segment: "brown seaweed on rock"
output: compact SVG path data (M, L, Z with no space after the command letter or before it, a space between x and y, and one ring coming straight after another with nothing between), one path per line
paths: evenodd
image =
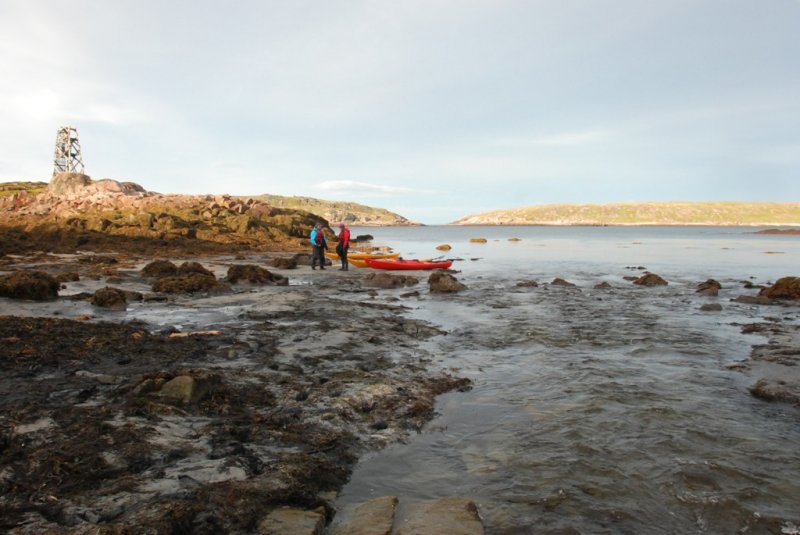
M25 299L41 301L56 299L58 295L60 284L53 276L41 271L17 271L7 275L0 277L0 296L15 299Z

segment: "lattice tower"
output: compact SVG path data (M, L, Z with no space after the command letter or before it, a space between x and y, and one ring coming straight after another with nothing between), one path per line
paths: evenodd
M65 126L60 128L57 133L55 147L53 175L64 172L75 173L83 173L84 169L77 129L69 126Z

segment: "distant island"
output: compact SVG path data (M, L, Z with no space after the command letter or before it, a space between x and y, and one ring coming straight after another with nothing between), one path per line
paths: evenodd
M349 225L366 226L415 226L420 224L383 208L372 207L352 202L334 201L302 196L283 196L268 194L247 197L276 207L297 210L303 210L323 218L333 225L343 222Z
M613 226L630 225L674 226L691 225L706 226L800 226L800 203L793 202L638 202L634 203L589 204L564 204L544 205L485 212L461 217L450 224L457 225L607 225Z

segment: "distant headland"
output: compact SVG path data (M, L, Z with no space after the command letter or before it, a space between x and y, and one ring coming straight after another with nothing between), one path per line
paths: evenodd
M686 225L709 226L800 226L800 202L726 202L655 202L592 204L555 204L491 211L464 216L450 223L454 225L555 225L572 226L585 225L600 226L604 225L615 226L682 226Z

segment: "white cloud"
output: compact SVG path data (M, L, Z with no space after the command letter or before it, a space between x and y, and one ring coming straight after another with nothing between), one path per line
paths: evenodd
M320 189L341 194L387 196L426 193L434 193L430 190L427 190L367 183L348 180L337 180L333 181L323 181L316 186Z

